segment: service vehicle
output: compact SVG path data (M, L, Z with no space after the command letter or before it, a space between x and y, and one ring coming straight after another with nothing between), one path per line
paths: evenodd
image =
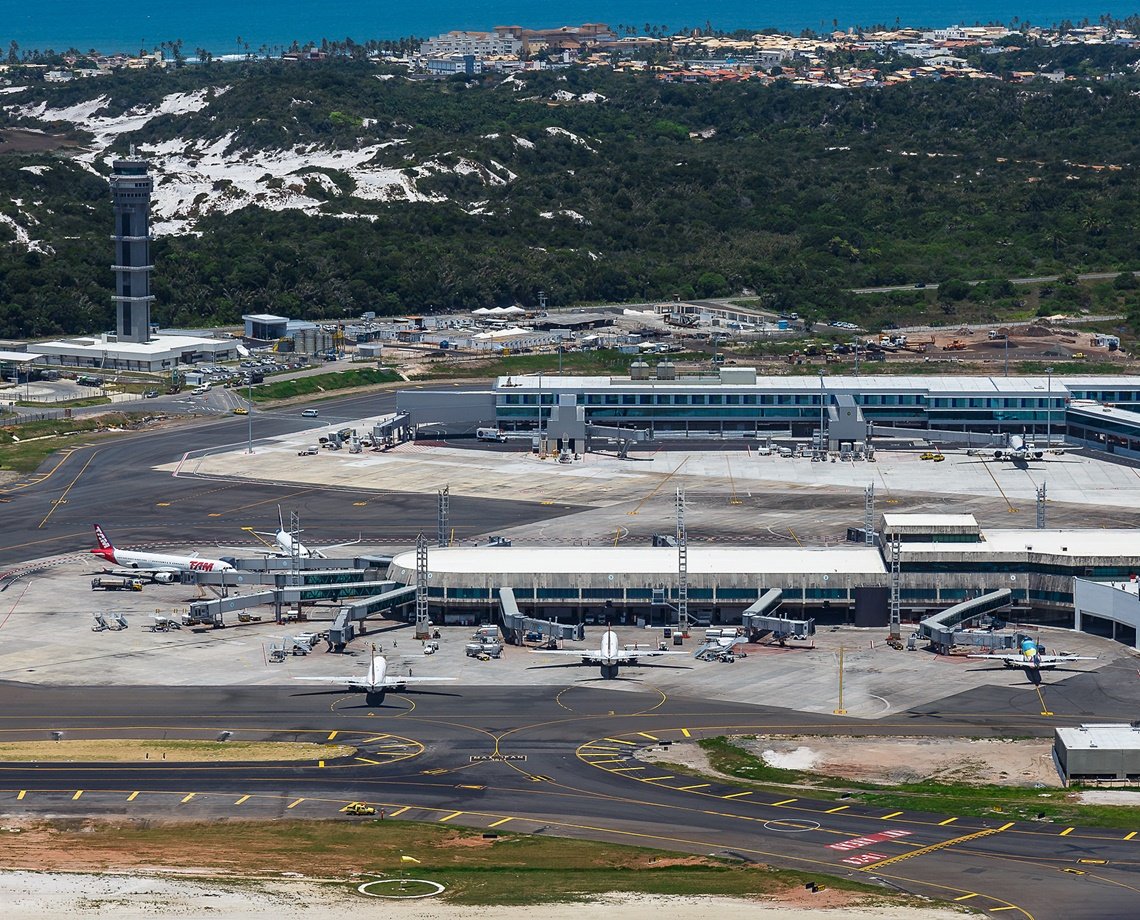
M311 418L319 416L319 410L313 408L309 408L302 411L302 417Z
M349 815L368 816L372 816L376 814L376 809L372 806L359 802L351 802L340 810L340 812Z

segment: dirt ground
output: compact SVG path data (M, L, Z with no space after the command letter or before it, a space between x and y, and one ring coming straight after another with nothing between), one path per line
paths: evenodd
M44 917L94 918L122 920L150 920L155 916L210 916L234 920L339 920L348 915L366 920L608 920L617 914L624 920L703 920L713 914L721 920L747 920L761 915L766 920L800 920L822 916L829 920L958 920L960 911L908 906L839 906L823 892L817 895L799 891L789 900L763 902L728 898L703 898L631 895L619 892L605 894L590 902L547 904L525 907L463 907L436 900L402 901L367 898L346 885L319 884L295 880L184 880L158 876L38 873L0 872L0 903L4 904L4 920L40 920Z
M102 739L94 740L33 741L0 743L0 761L13 762L144 762L150 760L163 760L174 762L286 761L329 759L349 756L357 750L351 746L296 742L186 742L162 740L129 740Z
M884 784L908 783L925 780L998 785L1038 785L1057 789L1062 785L1052 760L1051 745L1048 740L1022 740L1014 741L891 737L797 736L764 736L754 739L734 739L747 751L761 757L771 766ZM681 764L716 776L704 751L695 744L672 744L668 750L655 749L641 753L643 758Z
M36 153L47 152L64 147L76 147L80 146L78 142L60 135L54 135L41 132L9 128L0 133L0 154L15 153Z

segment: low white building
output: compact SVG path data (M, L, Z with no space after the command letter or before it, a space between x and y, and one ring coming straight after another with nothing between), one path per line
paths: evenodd
M163 371L182 365L194 364L201 361L218 362L236 359L238 355L236 339L219 339L189 335L156 334L146 343L120 342L114 334L105 333L95 337L78 337L36 344L36 349L43 357L42 363L50 365L99 368L109 370Z
M427 40L421 45L421 54L427 57L438 57L454 55L497 56L505 55L518 56L523 50L523 42L508 31L451 31Z

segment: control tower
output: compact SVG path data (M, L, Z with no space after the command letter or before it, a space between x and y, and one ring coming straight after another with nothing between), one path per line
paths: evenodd
M112 237L115 250L112 268L115 274L116 333L119 342L147 343L150 338L150 310L154 298L151 293L150 276L151 270L149 216L153 183L145 161L133 158L114 161L110 187L114 211L115 231Z

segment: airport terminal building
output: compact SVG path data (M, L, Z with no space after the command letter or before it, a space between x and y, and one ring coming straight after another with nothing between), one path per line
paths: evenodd
M916 621L934 612L993 591L1010 589L1015 617L1022 622L1078 628L1136 646L1137 619L1110 613L1074 620L1074 578L1127 580L1140 571L1140 545L1133 530L982 530L971 514L887 514L882 517L878 545L851 543L819 548L692 546L687 551L687 591L689 611L703 623L740 623L742 612L770 588L783 594L782 613L792 617L814 617L822 623L851 623L861 626L885 626L892 580L889 543L899 541L898 588L903 617ZM678 551L675 547L493 546L432 548L428 552L427 600L437 623L497 615L501 588L511 588L520 609L535 617L562 622L674 623L679 590ZM396 555L387 575L402 586L416 584L416 553L410 552Z
M837 440L866 440L875 425L907 430L1023 434L1043 440L1046 435L1140 459L1140 377L760 376L753 367L722 367L716 375L679 377L673 364L635 362L628 377L537 375L499 377L491 389L447 392L408 390L398 393L398 410L409 414L412 425L453 435L473 434L477 426L496 425L505 432L544 432L552 439L577 442L586 437L586 426L651 430L656 437L733 438L784 434L805 439L820 429L821 415L834 447Z

